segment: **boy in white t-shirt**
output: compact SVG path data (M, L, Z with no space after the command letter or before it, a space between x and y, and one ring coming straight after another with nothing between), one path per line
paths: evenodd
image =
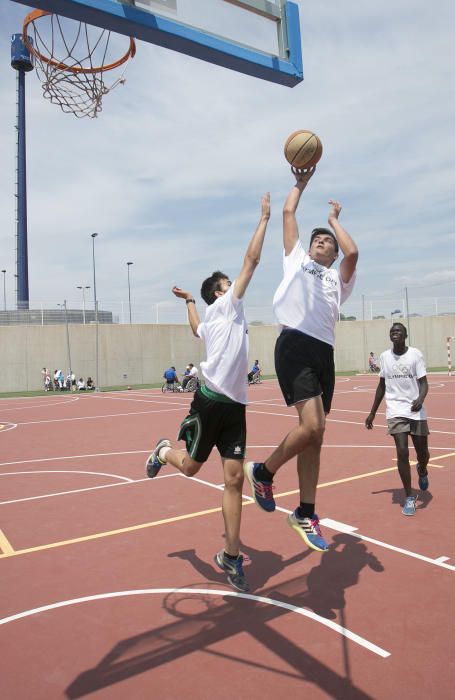
M204 322L200 322L192 294L178 287L171 289L176 296L184 299L188 307L188 320L194 335L203 339L206 347L206 360L200 364L205 381L196 391L189 414L181 424L178 438L186 441L186 451L175 449L167 439L160 439L146 462L146 474L153 479L164 464L171 464L187 477L196 475L216 445L220 454L224 473L222 509L225 526L225 548L216 554L215 563L226 573L229 583L238 590L244 592L249 590L243 567L243 557L240 553L240 525L242 505L243 463L246 446L246 427L245 412L247 401L248 341L247 324L244 312L243 297L259 262L270 213L270 198L268 193L263 196L261 218L247 249L242 268L236 280L232 283L224 273L216 271L202 283L201 296L208 305Z
M426 412L423 403L428 391L425 362L422 354L418 349L406 346L407 330L402 323L393 323L390 332L390 338L394 346L380 355L380 377L371 411L365 421L366 429L372 429L374 418L384 396L386 401L386 415L388 426L388 432L395 440L397 456L397 465L406 496L402 513L408 517L416 513L416 498L412 493L408 443L408 437L410 433L418 459L417 468L419 488L423 491L428 489L429 484L427 466L429 460L428 441L429 432Z
M327 550L328 546L321 534L318 517L315 512L316 489L319 477L319 467L326 417L330 410L335 381L333 350L335 325L338 319L340 304L347 299L353 288L358 252L356 244L338 221L342 206L334 200L328 200L331 206L328 219L331 230L322 228L313 229L308 254L299 240L296 212L302 193L316 169L312 168L307 170L293 170L296 181L287 198L283 209L284 277L275 294L272 306L282 330L275 347L275 367L282 392L287 405L295 407L299 417L299 423L264 462L245 464L245 475L250 483L256 504L268 513L275 510L272 481L279 468L296 455L301 505L288 517L288 523L310 548L322 552ZM330 268L338 256L339 247L344 255L338 270Z

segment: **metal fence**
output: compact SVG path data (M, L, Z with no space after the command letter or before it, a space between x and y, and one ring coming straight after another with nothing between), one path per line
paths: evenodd
M442 316L455 314L455 297L407 297L397 295L383 298L366 296L349 299L341 309L341 320L404 319L421 316ZM136 302L130 306L128 301L103 301L98 302L98 320L100 324L129 324L131 319L132 324L187 324L187 307L178 300L167 300L145 303ZM29 303L30 309L7 309L0 312L0 325L50 325L67 323L72 324L96 324L96 315L94 309L82 308L77 302L69 301L65 305L49 302ZM272 325L276 323L270 299L266 305L259 306L245 302L247 319L251 325ZM204 309L202 301L199 308Z

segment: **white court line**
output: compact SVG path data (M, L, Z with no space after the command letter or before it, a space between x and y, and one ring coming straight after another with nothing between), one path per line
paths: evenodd
M389 657L390 653L346 628L309 610L267 597L225 590L182 588L160 588L158 589L140 589L124 591L118 591L83 597L64 601L28 610L0 619L0 625L16 621L37 614L64 607L103 599L142 595L156 594L165 595L174 594L207 595L238 598L274 606L304 616L329 628L359 645L383 658Z
M168 412L174 412L180 410L187 410L187 406L182 404L180 408L164 409L153 410L111 414L78 417L57 419L50 419L34 421L20 422L17 425L21 427L29 425L43 424L75 421L92 420L121 417L139 415L144 415Z
M53 497L79 493L115 487L128 485L132 483L134 484L146 481L149 481L149 477L136 480L128 480L128 482L123 482L111 484L101 485L93 487L88 487L80 489L68 490L68 491L45 494L37 496L23 498L0 502L0 505L5 505L48 498ZM179 476L178 472L155 477L155 480Z
M33 470L33 471L20 472L0 473L0 477L7 476L25 474L29 475L42 474L66 473L83 474L99 476L104 476L117 479L128 482L135 481L127 477L122 476L114 474L97 472L90 471L68 470L36 470L38 471Z
M432 559L423 555L374 539L356 532L358 528L350 525L333 520L329 518L321 518L320 524L327 527L350 535L356 538L396 552L452 571L455 571L455 566L450 565L445 563L445 557L440 557L436 559ZM218 490L223 488L219 486L202 480L196 479L201 483L209 486ZM293 511L277 506L276 510L289 515ZM243 497L250 501L253 500L250 496L245 496L243 493Z
M31 410L46 407L44 408L58 406L62 404L69 403L79 400L79 396L73 396L71 397L65 397L56 401L52 403L44 402L37 404L33 404L24 406L12 407L5 406L4 404L0 403L0 410L8 411L27 410ZM54 399L57 397L53 397Z

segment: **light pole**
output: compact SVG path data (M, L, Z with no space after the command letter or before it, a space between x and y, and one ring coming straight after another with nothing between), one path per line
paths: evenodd
M83 310L83 325L86 325L85 305L85 289L90 289L90 286L77 286L77 290L78 289L82 290Z
M92 249L93 271L94 304L95 308L95 356L95 390L97 390L99 383L98 379L99 361L99 355L98 348L99 350L98 331L98 305L96 293L96 278L95 255L95 239L99 234L95 232L91 234L92 240Z
M131 296L130 275L130 266L133 265L133 262L127 262L128 284L128 290L129 310L129 322L131 326L132 321L131 308Z
M3 289L4 311L6 311L6 269L4 269L2 270L3 276Z

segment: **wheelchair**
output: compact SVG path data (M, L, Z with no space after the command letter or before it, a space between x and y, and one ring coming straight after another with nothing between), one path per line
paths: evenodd
M249 373L248 378L248 384L251 385L258 384L262 383L261 374L260 372L257 372L254 374Z
M189 392L193 393L196 391L200 384L199 379L196 377L190 377L190 378L184 387L180 387L182 388L178 390L184 392Z
M180 385L176 382L169 382L165 381L162 386L162 393L172 392L173 393L180 391Z

